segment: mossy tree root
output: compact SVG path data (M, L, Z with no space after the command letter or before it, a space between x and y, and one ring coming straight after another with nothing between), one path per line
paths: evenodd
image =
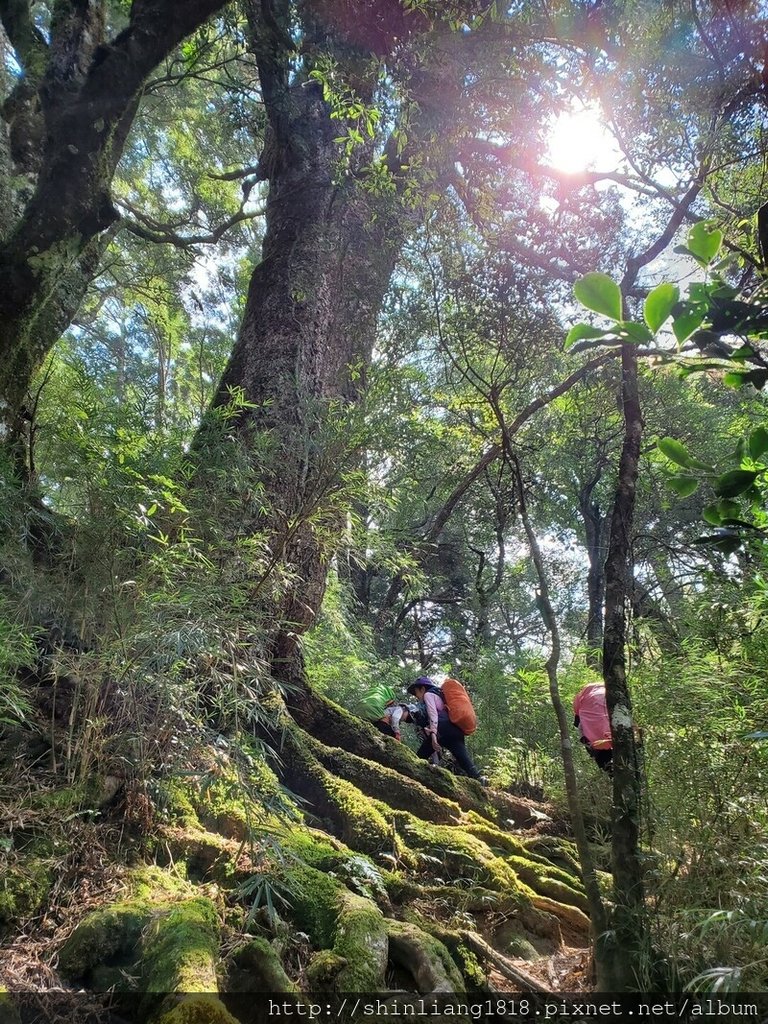
M461 931L461 937L471 951L483 961L489 962L509 980L522 987L526 991L548 993L549 989L528 973L517 966L487 943L482 937L473 932Z
M437 823L458 823L462 813L459 804L446 797L440 796L420 783L390 768L374 764L369 760L336 747L329 747L314 738L311 742L311 749L319 761L331 772L352 782L360 791L373 798L384 801L395 809L408 810L425 820Z
M233 956L227 982L227 991L239 993L269 992L285 994L298 994L298 988L287 975L278 952L266 938L258 937L250 940L238 949Z
M406 746L384 736L371 726L324 697L311 691L308 687L301 687L286 698L286 703L292 717L300 728L328 747L336 747L365 760L371 761L419 783L427 789L458 804L465 811L474 811L487 820L512 820L515 824L526 827L534 823L530 806L520 799L503 793L493 794L486 791L474 780L457 776L443 770L435 771L424 761L417 758Z
M445 945L436 938L414 924L391 920L386 920L386 927L389 943L389 957L392 962L412 975L416 987L421 994L444 993L463 993L465 989L464 979Z
M374 992L383 988L388 958L388 933L384 917L376 905L370 900L343 890L340 897L340 907L332 953L346 960L346 965L340 970L336 980L336 990L343 992Z

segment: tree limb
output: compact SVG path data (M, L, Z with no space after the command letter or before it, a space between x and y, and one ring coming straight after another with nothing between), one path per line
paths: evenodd
M18 60L25 74L35 82L41 77L44 71L48 48L44 38L32 21L27 0L0 0L0 19Z
M262 215L264 207L247 213L241 205L239 210L209 232L190 235L179 234L172 225L160 223L149 217L124 200L119 200L116 204L130 211L136 219L123 217L120 224L135 235L149 241L161 244L170 244L181 249L188 249L200 244L212 244L218 242L225 233L238 224Z

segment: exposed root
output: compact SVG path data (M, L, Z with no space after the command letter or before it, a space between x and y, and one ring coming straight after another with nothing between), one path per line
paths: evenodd
M463 980L446 947L437 939L415 925L397 921L388 920L385 925L389 939L389 956L393 963L410 973L418 990L421 994L465 992L465 988Z
M507 979L522 987L523 991L538 992L545 992L549 990L529 974L521 969L483 940L480 936L473 932L460 932L463 940L475 954L483 960L489 961Z

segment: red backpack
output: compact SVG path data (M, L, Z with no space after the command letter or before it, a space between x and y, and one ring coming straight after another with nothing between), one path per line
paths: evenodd
M458 680L451 678L446 678L440 689L441 694L445 702L449 718L452 723L462 730L465 735L469 735L477 729L477 717L467 690Z

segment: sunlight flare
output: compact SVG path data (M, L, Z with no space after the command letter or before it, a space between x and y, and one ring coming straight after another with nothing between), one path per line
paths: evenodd
M551 166L564 173L575 173L596 167L604 169L615 166L618 155L615 140L603 123L600 110L594 106L561 113L554 121L548 136L546 160Z

